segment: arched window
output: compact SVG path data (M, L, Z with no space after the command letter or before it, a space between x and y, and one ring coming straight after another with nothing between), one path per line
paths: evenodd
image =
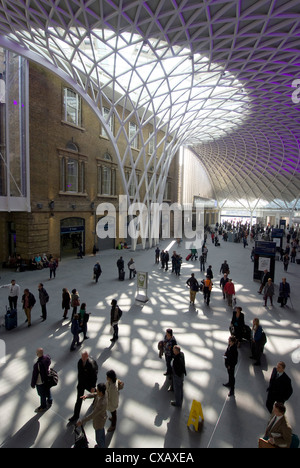
M113 161L112 156L106 151L102 158L97 161L98 177L98 195L115 196L116 194L116 169L117 165Z

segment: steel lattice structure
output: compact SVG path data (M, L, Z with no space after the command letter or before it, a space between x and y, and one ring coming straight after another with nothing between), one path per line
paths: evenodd
M127 194L129 185L135 184L136 194L135 201L162 201L165 183L171 161L178 148L183 145L191 147L201 160L210 178L218 201L244 199L253 209L261 199L269 201L278 200L286 206L296 206L300 191L299 164L300 120L296 81L300 76L300 5L298 0L153 0L146 1L87 0L2 0L0 6L0 45L43 64L62 76L89 102L103 123L115 149ZM136 123L141 145L137 159L133 155L126 125L133 116ZM108 124L111 114L117 119L120 125L120 132L113 136ZM139 181L136 176L135 167L139 161L144 161L145 172ZM121 136L127 138L128 148L124 155L120 153L118 143ZM132 171L129 181L124 175L124 163L130 159ZM139 188L144 182L148 190L145 200L139 200ZM145 139L142 128L151 122L154 132ZM153 151L150 159L146 157L146 148L153 139ZM147 169L154 168L152 180L147 180ZM161 141L157 140L158 130L163 130L165 136ZM104 117L103 108L109 104L110 115ZM161 158L157 158L157 146L163 149ZM129 111L120 113L120 107Z

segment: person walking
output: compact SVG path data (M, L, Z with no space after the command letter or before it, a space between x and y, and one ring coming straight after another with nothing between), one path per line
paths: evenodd
M73 339L70 347L70 351L73 351L77 348L75 347L80 345L79 333L82 331L80 327L79 320L79 314L75 313L71 321L71 332L73 336Z
M206 304L209 306L213 284L211 278L208 276L206 276L206 279L202 281L203 285L203 291L204 301L206 301Z
M271 278L268 278L268 280L264 288L264 302L265 300L264 306L267 307L267 301L269 297L271 305L272 307L273 305L273 297L275 293L275 290L274 285Z
M223 298L224 300L226 296L225 295L224 288L226 283L229 281L227 273L224 273L223 277L220 280L220 287L222 290Z
M260 289L259 287L258 293L261 294L267 282L269 277L269 273L267 269L266 268L262 274L261 281Z
M83 339L85 340L90 338L87 335L87 324L89 319L89 315L90 315L86 310L86 303L82 303L80 307L79 316L79 324L81 331L83 334Z
M107 417L107 406L106 387L105 383L100 383L97 385L96 392L91 393L87 395L83 395L82 398L84 400L88 398L94 398L93 409L91 413L87 416L82 419L77 421L76 426L80 426L85 424L88 421L92 420L95 431L95 437L97 444L94 448L105 448L105 430L104 428Z
M279 300L282 308L283 307L287 304L288 299L290 296L290 284L287 282L285 276L283 279L282 277L282 282L280 283L279 290Z
M113 299L111 302L111 306L110 322L111 326L113 329L113 336L110 341L114 342L118 340L118 333L119 329L118 324L120 319L122 315L122 312L117 303L117 299Z
M293 390L291 380L289 376L285 373L286 364L282 361L278 362L276 367L274 367L270 378L269 385L267 391L268 395L267 397L266 406L269 412L272 413L273 407L276 401L284 404L291 396L293 394Z
M23 307L26 317L26 322L28 323L28 327L32 326L31 325L31 311L34 306L36 302L36 300L33 294L26 288L22 297L22 301Z
M229 271L229 266L226 259L225 261L224 259L224 261L221 266L220 269L220 273L224 274L225 272L228 276L230 269Z
M196 295L197 291L199 291L199 284L193 273L191 273L191 277L186 281L186 283L190 289L190 304L194 304L195 303Z
M131 258L127 265L129 270L129 279L132 279L132 275L134 279L135 278L136 272L135 262L134 262L133 258Z
M284 271L286 272L288 271L289 261L290 261L289 259L289 255L290 254L286 253L283 258Z
M235 388L235 368L237 364L238 360L238 353L236 340L235 336L230 336L228 340L228 346L224 354L225 366L227 370L229 379L227 383L222 385L229 388L230 390L228 396L234 396Z
M111 425L107 431L108 432L112 432L115 430L117 421L117 410L119 403L119 395L118 382L116 374L114 370L109 370L106 374L107 381L106 382L107 404L107 409L111 414L111 419L110 417Z
M172 370L173 384L174 396L175 400L171 401L171 406L181 407L183 402L183 390L184 378L187 374L186 375L185 359L184 354L181 350L180 346L174 344L173 351L174 358L173 361Z
M232 307L232 303L233 297L235 294L235 288L234 283L233 283L231 278L228 278L228 282L225 284L224 288L224 292L227 299L228 306L231 307Z
M213 274L212 267L210 264L208 268L207 267L206 276L209 277L212 281L213 277Z
M71 292L71 307L73 308L72 313L71 321L73 318L75 313L77 313L77 307L81 306L80 305L80 297L78 292L74 287Z
M67 319L68 310L70 309L71 297L71 295L67 288L63 288L62 293L62 308L64 311L63 315L63 319Z
M42 321L45 321L47 317L47 311L46 304L47 304L49 300L49 296L47 292L43 286L43 283L39 283L38 287L40 304L41 305L42 315L41 314Z
M16 310L17 308L17 304L18 298L20 294L20 287L16 282L14 279L12 279L10 284L1 285L0 288L5 288L9 289L8 298L9 306L12 311L12 309Z
M84 350L77 364L78 376L77 395L77 399L75 404L73 416L69 420L71 423L76 422L79 418L81 408L82 404L82 399L85 390L91 393L95 393L98 371L98 364L93 358L89 356L88 351Z
M49 264L50 278L51 281L52 275L55 279L56 275L57 264L54 258L52 258Z
M99 262L96 262L96 263L93 268L93 272L95 281L97 283L102 273L102 270Z
M40 398L40 405L36 411L39 412L43 412L47 410L51 406L53 401L50 388L48 384L48 379L51 362L51 359L49 355L44 355L44 351L43 348L38 348L36 352L37 358L37 362L34 364L33 369L31 381L31 387L37 389L37 392Z
M202 254L204 253L202 253L199 258L200 264L200 272L205 271L205 256Z

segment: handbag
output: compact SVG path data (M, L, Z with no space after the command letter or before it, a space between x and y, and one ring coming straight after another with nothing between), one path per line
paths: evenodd
M83 427L84 426L80 426L81 430L80 433L77 427L76 426L74 430L75 438L75 442L73 446L73 448L88 448L89 443Z
M48 379L47 383L49 388L51 388L55 386L57 386L59 378L58 379L58 374L56 370L52 368L50 368L49 375L48 374Z
M119 379L117 380L118 386L118 391L122 390L124 387L124 382Z

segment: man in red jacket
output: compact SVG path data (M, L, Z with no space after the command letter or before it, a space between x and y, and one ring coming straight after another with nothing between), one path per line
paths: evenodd
M232 307L232 299L235 294L235 289L234 285L232 281L232 279L229 279L227 283L225 284L224 288L224 292L226 296L228 304L228 306Z

